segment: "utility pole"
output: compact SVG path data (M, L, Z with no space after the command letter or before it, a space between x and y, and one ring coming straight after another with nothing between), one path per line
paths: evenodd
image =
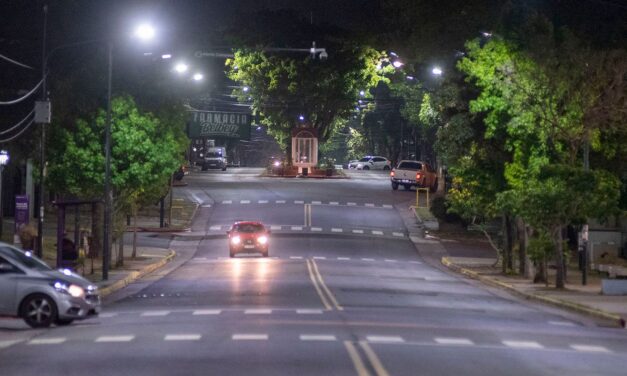
M113 42L108 41L108 78L107 101L107 111L105 129L105 171L104 194L104 219L103 244L102 279L107 281L110 264L111 245L112 211L111 173L111 105L112 83L113 47Z
M36 255L41 258L43 255L43 230L45 206L45 189L44 185L45 173L45 122L40 123L41 127L40 152L39 196L38 233ZM44 5L43 9L44 17L42 51L42 92L41 99L43 102L47 101L47 92L46 79L47 73L46 60L47 24L47 18L48 6Z

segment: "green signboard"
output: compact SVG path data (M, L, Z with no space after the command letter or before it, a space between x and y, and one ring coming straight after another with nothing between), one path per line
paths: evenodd
M229 112L205 111L190 111L190 117L187 132L189 138L223 138L250 139L251 120L252 116L250 114Z

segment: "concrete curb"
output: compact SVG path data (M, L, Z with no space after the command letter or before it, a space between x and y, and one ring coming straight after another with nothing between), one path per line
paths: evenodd
M560 308L564 308L582 314L609 321L619 327L626 328L626 321L620 315L608 312L589 306L561 299L555 298L524 292L517 289L513 286L509 284L490 277L484 276L474 271L455 264L447 257L442 257L441 263L450 269L454 271L480 281L486 284L503 289L518 296L526 299L538 301L547 304Z
M106 287L99 290L100 296L105 297L125 287L131 283L144 276L162 267L170 261L176 256L176 252L170 249L170 253L165 257L158 261L148 265L140 270L131 272L128 276Z

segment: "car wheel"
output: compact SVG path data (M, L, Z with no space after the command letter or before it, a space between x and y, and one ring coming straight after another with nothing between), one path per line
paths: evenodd
M390 170L390 167L386 165L383 167L384 172L386 170Z
M399 184L394 182L392 182L391 185L393 190L398 190L398 188Z
M57 319L55 322L56 325L59 326L66 326L71 324L74 320L75 319Z
M369 166L365 166L364 165L363 170L370 170Z
M57 309L53 300L46 295L40 294L34 294L27 297L22 303L20 309L20 315L29 326L33 328L38 328L49 327L57 318Z
M405 190L407 191L411 190L411 185L407 184L405 184L404 187Z
M235 257L235 252L230 251L229 254L229 255L231 258Z

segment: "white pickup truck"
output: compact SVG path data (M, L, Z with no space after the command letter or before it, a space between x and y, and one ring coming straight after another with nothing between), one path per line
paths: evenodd
M403 160L398 163L397 167L392 170L390 174L392 189L396 191L401 184L406 190L410 190L413 185L415 187L428 188L434 192L437 188L437 173L428 163L419 161L409 160Z

